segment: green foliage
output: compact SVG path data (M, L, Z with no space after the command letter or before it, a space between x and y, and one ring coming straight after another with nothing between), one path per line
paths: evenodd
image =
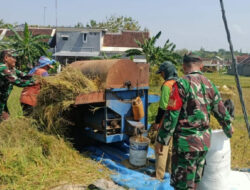
M182 57L189 52L189 50L184 48L185 49L176 50L175 52L181 56Z
M150 71L150 75L149 82L150 86L160 86L162 85L164 81L160 74L156 74L156 70L157 71L159 67L155 65L153 66L151 66Z
M202 47L199 49L201 50L191 51L195 54L201 57L201 58L205 58L212 59L216 58L228 62L226 61L231 61L232 57L231 56L231 52L227 50L220 48L222 49L218 49L218 51L210 51L206 50ZM176 53L183 57L185 54L189 52L189 50L187 49L180 49L175 51ZM234 55L236 56L249 55L249 53L245 53L240 50L241 51L236 51L238 50L234 51Z
M117 55L113 55L107 58L108 59L121 59L122 55L123 54L115 54Z
M90 60L96 60L111 59L121 59L122 58L122 54L117 54L110 56L109 56L104 52L102 52L102 56L95 57L91 57Z
M9 23L5 23L3 19L0 19L0 28L6 28L6 29L10 27L10 26L14 26L13 25ZM16 25L16 24L17 23L13 24Z
M166 61L170 61L177 65L180 61L181 57L176 53L175 54L174 50L176 46L168 40L165 43L163 47L155 46L157 39L159 39L161 35L161 31L151 38L144 38L143 42L141 43L140 41L136 40L136 42L141 50L135 49L131 49L126 51L126 56L131 57L129 56L144 55L146 56L146 61L151 65L159 65L163 62Z
M200 48L200 50L196 51L193 52L198 55L202 58L209 58L213 59L211 58L219 57L226 61L231 60L232 58L231 56L231 52L224 49L220 49L217 51L208 51L203 48ZM240 56L248 53L242 53L241 50L239 51L234 51L234 55L236 56Z
M79 22L73 27L78 28L84 28L84 25L80 22Z
M53 63L53 68L50 68L48 72L50 74L56 74L57 72L58 67L59 69L60 62L56 61L57 62Z
M6 40L9 48L14 49L16 50L18 54L17 61L17 68L27 71L32 67L35 65L36 60L38 60L40 56L45 55L43 56L47 56L49 55L48 51L47 51L49 47L47 43L42 40L44 40L49 38L51 36L45 35L39 35L33 36L31 32L29 30L28 25L26 22L22 36L17 32L10 25L9 29L14 33L14 36L11 36ZM5 48L6 45L0 44L1 49Z
M115 16L113 15L109 17L106 17L106 20L102 22L98 22L94 20L90 20L90 22L85 26L88 28L102 29L106 29L110 32L117 32L121 30L126 30L139 31L141 27L138 22L131 17L121 16ZM84 25L82 23L78 22L76 26L75 24L75 27L84 27Z
M10 43L9 43L5 41L0 41L0 51L6 50L7 49L11 49Z

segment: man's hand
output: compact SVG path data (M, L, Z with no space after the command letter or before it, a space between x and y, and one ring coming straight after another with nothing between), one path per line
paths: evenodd
M36 85L40 84L40 81L39 80L35 80L34 84Z
M155 153L159 155L162 155L163 153L162 154L163 150L163 145L158 142L156 142L155 147Z
M234 134L234 128L235 127L231 126L232 130L232 134Z
M2 119L3 120L7 120L9 118L9 114L7 112L3 112L0 120Z
M151 127L156 131L160 130L159 129L159 124L155 123L153 123Z

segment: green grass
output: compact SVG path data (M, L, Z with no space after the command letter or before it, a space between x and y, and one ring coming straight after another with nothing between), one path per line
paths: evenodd
M81 184L86 186L98 179L103 178L109 178L110 171L101 164L90 159L88 155L80 154L67 142L63 139L56 136L45 134L37 130L37 126L36 122L28 118L22 117L22 112L19 101L20 94L22 89L18 88L14 88L8 102L9 109L12 117L6 121L0 123L0 190L15 190L32 190L49 189L58 185L65 184Z
M221 74L217 72L215 73L205 73L205 76L209 78L212 81L218 86L226 85L236 88L236 86L235 77L231 75L223 74ZM250 88L250 79L249 77L245 77L241 76L238 78L240 79L240 83L242 88Z
M250 168L250 141L248 137L248 134L245 123L239 98L234 76L224 74L216 73L205 73L205 76L215 83L216 86L221 86L226 85L234 91L235 95L232 99L235 105L235 119L233 123L234 128L235 132L231 140L232 162L232 168ZM249 119L250 119L250 77L240 77L240 80L242 88L244 100ZM154 119L157 112L158 104L152 104L149 108L149 121L152 123ZM155 94L160 94L160 85L156 86L152 86L150 89L150 93ZM179 76L182 76L181 72Z

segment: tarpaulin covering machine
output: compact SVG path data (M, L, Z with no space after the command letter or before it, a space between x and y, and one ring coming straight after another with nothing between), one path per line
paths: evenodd
M149 85L149 65L144 63L136 63L130 60L124 59L113 59L111 60L102 60L78 61L71 64L73 67L78 69L85 75L93 76L102 82L102 87L100 91L86 94L80 94L75 100L76 110L77 126L85 128L85 134L101 142L109 143L122 141L133 135L138 131L143 131L148 129L147 116L149 104L159 101L159 96L155 95L148 95ZM132 100L139 96L141 98L145 116L138 121L133 120L132 105Z

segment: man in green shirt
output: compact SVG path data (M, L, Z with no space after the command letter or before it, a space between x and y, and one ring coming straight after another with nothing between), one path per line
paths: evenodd
M153 130L158 131L159 129L162 125L165 112L167 109L169 102L169 98L172 91L173 85L175 84L178 77L177 72L175 67L171 62L167 61L162 63L159 67L158 71L155 73L160 74L165 81L161 87L161 94L158 111L154 124L152 124ZM171 173L171 167L172 147L172 143L168 144L170 145L163 146L163 148L161 152L160 153L156 153L156 163L155 167L156 171L156 178L161 179L165 178L164 177L166 169L168 171L167 172ZM158 146L158 142L156 142L155 146Z
M183 61L183 68L186 75L177 81L178 87L178 93L172 98L181 98L177 101L181 101L181 107L179 108L167 111L166 114L163 127L160 128L157 139L160 145L156 148L156 152L160 152L162 146L168 144L173 135L173 153L172 162L171 185L178 190L196 189L197 185L201 179L205 162L205 157L210 145L210 140L211 130L209 126L210 114L213 113L213 114L223 128L224 132L227 137L231 138L233 131L231 124L230 116L223 103L219 92L215 85L201 73L202 61L200 58L191 54L189 55L185 55Z
M13 85L20 87L33 86L35 83L31 76L27 75L27 74L20 71L15 68L16 61L15 56L16 56L13 52L13 51L6 50L1 52L0 57L0 121L3 120L7 119L9 116L9 112L7 106L7 101L10 94L13 88Z

